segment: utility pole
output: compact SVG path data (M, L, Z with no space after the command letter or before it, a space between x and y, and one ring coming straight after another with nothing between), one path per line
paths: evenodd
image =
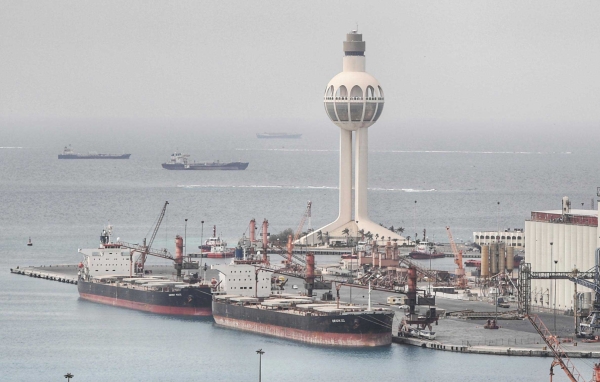
M187 224L188 220L186 217L185 221L184 232L184 257L186 257L187 249Z
M261 382L261 374L262 358L262 354L266 353L260 349L255 352L259 355L259 382Z
M554 299L553 306L554 310L553 314L554 322L554 335L558 337L557 333L556 324L556 293L557 295L556 289L556 285L557 283L555 279L554 281ZM558 262L558 260L554 260L555 267L554 272L556 272L556 266Z

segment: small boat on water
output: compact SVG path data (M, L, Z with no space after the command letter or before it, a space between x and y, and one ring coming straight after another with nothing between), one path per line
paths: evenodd
M87 154L76 153L72 150L71 145L64 147L62 154L58 154L58 159L129 159L132 154L115 154L95 153L91 152Z
M465 267L475 267L480 268L481 266L481 260L469 259L464 262Z
M234 250L230 248L227 248L227 243L218 236L216 232L216 224L213 228L213 236L205 241L205 243L198 248L201 250L201 257L206 258L230 258L234 257Z
M257 133L256 136L260 139L297 139L301 138L302 134L281 133Z
M29 239L27 243L27 246L32 246L33 245L30 236Z
M214 162L201 162L203 163L191 162L188 160L189 156L188 154L182 154L176 152L171 155L169 162L161 164L163 168L169 170L245 170L249 164L248 162L222 162L218 161Z
M415 250L409 253L409 257L413 259L429 259L444 258L446 254L438 252L435 248L433 243L427 242L420 242L415 248Z

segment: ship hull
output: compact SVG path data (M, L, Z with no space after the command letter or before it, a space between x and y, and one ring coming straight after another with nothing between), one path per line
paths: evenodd
M318 316L314 315L303 315L282 313L275 310L249 308L241 306L217 301L213 301L213 316L217 325L234 329L257 333L307 343L321 345L347 347L363 347L386 346L391 344L393 313L378 314L368 313Z
M209 316L212 314L211 303L211 292L210 287L195 287L185 288L180 291L172 292L149 291L129 288L119 287L109 284L95 283L79 280L78 283L78 290L81 298L86 300L104 304L159 314L172 315L199 316Z
M428 259L443 258L446 256L442 253L432 253L432 254L420 252L411 252L410 254L409 252L409 257L413 259Z
M245 162L233 162L231 163L214 163L204 164L196 163L187 165L187 166L181 163L163 163L162 166L164 169L171 170L244 170L248 167L249 163Z
M116 155L110 154L87 155L75 154L59 154L57 159L129 159L131 155L131 154Z

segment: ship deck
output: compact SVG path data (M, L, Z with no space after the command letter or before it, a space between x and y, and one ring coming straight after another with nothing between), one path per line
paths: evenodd
M305 316L309 314L312 316L350 315L381 314L386 314L393 313L393 310L387 308L379 307L368 309L368 307L339 302L341 304L315 301L306 296L284 295L274 295L270 298L262 299L237 295L214 295L215 300L222 303L243 306L250 309L265 310L270 310L285 314Z

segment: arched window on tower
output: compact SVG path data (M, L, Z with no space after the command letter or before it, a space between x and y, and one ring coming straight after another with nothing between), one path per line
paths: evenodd
M350 107L351 121L361 121L363 113L363 102L351 102ZM362 89L357 85L352 88L350 95L350 101L362 101L363 95Z
M335 99L338 100L347 100L348 95L347 88L343 85L341 85L336 91L335 95Z
M340 121L349 121L348 110L348 103L346 102L348 98L348 93L346 87L342 85L336 90L335 97L335 103L337 115Z
M377 107L376 99L375 90L372 86L368 86L366 92L366 99L367 101L365 105L364 121L371 121L373 117L375 114Z
M326 94L325 96L327 100L333 100L333 93L334 89L333 85L326 89Z
M377 121L381 114L383 109L384 104L383 101L384 97L383 96L383 92L382 88L378 85L378 91L376 95L376 99L380 102L377 103L377 110L373 119L373 121Z
M326 92L325 99L330 102L325 102L325 108L328 115L332 121L338 121L335 111L333 99L334 89L333 85L326 90Z

